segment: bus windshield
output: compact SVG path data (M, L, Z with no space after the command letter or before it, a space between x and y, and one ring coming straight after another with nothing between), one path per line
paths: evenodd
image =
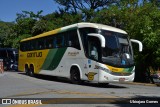
M127 36L127 34L125 34L114 32L103 30L101 30L101 33L105 38L106 45L105 48L102 48L102 62L108 64L115 66L124 67L133 66L134 62L133 61L133 56L131 46L129 42L129 40Z

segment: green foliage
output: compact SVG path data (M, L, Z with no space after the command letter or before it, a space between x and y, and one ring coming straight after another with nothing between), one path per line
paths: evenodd
M64 12L66 11L62 9L61 8L59 12L57 12L44 16L43 19L46 20L47 24L47 30L51 30L65 26L72 24L77 23L82 21L82 14L76 14L73 12Z
M36 21L32 27L31 32L31 34L36 35L37 35L48 30L46 30L47 28L47 21L43 20L38 20L40 21Z
M5 39L9 34L10 36L10 34L12 30L11 28L14 24L13 23L5 22L0 21L0 47L7 47L4 45Z
M70 11L76 14L82 13L81 14L83 15L84 19L84 20L89 21L92 17L93 19L94 12L95 12L100 9L102 8L106 8L110 5L113 4L117 4L121 1L119 0L53 0L57 3L64 7L64 9L66 12L70 12Z
M113 26L118 27L127 31L131 39L132 38L142 41L144 48L142 53L139 53L136 49L135 51L136 61L139 62L143 63L147 66L160 66L159 64L160 60L160 49L159 51L160 43L160 22L160 13L159 8L151 3L146 3L142 5L140 5L138 4L138 0L132 0L132 2L126 0L126 1L121 2L120 5L113 5L108 8L105 8L95 13L95 14L94 18L89 21L99 23L110 25Z
M30 37L34 35L39 34L45 31L46 31L46 26L44 26L45 21L44 23L41 19L42 19L42 16L40 14L44 11L38 11L37 14L35 14L32 12L22 11L22 13L18 14L17 13L16 23L12 24L14 25L9 28L9 31L7 35L5 35L3 44L4 44L5 47L10 47L17 48L19 47L19 43L22 38L25 38Z

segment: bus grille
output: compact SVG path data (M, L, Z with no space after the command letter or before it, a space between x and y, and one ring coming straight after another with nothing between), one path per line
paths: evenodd
M128 76L132 74L133 73L121 73L113 72L110 74L117 76Z

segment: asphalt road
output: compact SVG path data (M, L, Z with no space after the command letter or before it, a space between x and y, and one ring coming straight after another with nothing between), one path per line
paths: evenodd
M22 100L21 101L20 103L24 103L34 101L38 103L33 105L29 104L23 105L23 106L24 107L50 107L55 106L62 107L91 107L89 106L96 107L125 107L129 106L131 107L136 105L137 106L142 106L146 107L151 106L157 107L160 106L160 87L155 86L157 85L138 83L109 83L111 84L105 86L101 86L95 83L85 83L82 85L70 84L72 83L68 80L63 78L59 78L51 76L40 75L36 75L36 77L30 77L21 72L8 71L3 73L4 74L0 74L0 95L1 101L2 103L2 99L9 99L11 98L13 104L12 105L6 104L1 104L0 106L11 107L23 107L18 104L18 100ZM40 104L42 101L43 105Z

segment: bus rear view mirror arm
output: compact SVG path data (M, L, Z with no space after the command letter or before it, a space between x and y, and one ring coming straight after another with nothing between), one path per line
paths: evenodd
M104 49L105 45L105 38L100 34L93 33L89 33L88 36L93 37L91 36L96 37L100 40L101 44L101 48L102 46Z
M139 41L134 39L130 39L131 42L139 44L139 52L142 52L143 48L142 42Z

